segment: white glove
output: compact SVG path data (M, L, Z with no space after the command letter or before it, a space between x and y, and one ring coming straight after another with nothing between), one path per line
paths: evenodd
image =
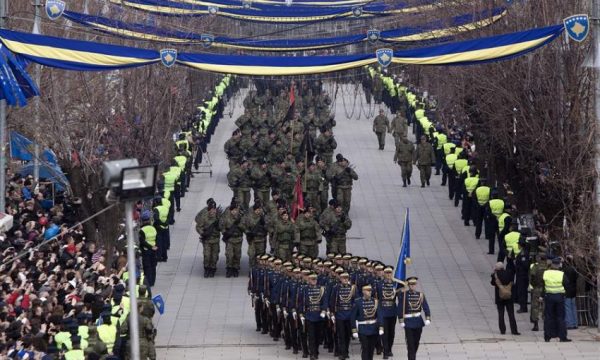
M333 315L331 315L331 320L334 324L335 322L335 316Z
M352 335L354 339L358 339L359 337L358 333L353 333L353 335Z
M288 312L285 310L283 310L283 314L285 318L286 317L288 316Z
M379 330L379 334L380 336L384 335L384 330Z
M281 307L280 309L279 305L276 305L276 312L278 315L281 311Z
M326 314L327 318L331 319L329 318L331 318L331 314L329 310L327 310Z
M427 326L431 324L431 321L429 320L425 320L425 326Z
M322 318L325 318L326 316L325 310L324 312L323 310L320 314L321 319Z
M405 328L405 323L403 322L400 323L401 328Z
M303 316L300 317L301 323L304 327L305 321L305 317Z
M297 318L297 313L295 310L292 314L293 319L296 320Z

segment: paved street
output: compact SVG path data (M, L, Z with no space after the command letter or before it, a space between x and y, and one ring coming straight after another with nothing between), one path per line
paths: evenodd
M354 188L350 216L353 222L347 247L351 253L375 259L394 265L400 248L400 235L405 209L411 208L411 246L413 263L408 269L408 275L418 275L432 310L432 325L424 329L419 359L598 359L600 343L591 341L592 330L583 329L568 334L575 342L566 344L544 343L542 332L530 332L529 314L516 314L521 336L499 335L490 276L495 257L487 255L487 240L475 240L472 227L463 227L459 212L447 198L447 190L440 186L441 177L433 177L431 187L422 190L418 184L418 170L414 168L412 188L401 188L400 167L393 164L394 139L388 135L385 151L378 151L376 138L372 131L372 118L365 115L376 114L376 107L360 110L363 101L354 99L354 88L346 87L339 91L335 106L337 126L334 131L341 153L350 160L360 178ZM275 343L267 336L255 332L254 315L246 290L247 280L245 276L235 279L226 279L224 272L224 245L216 278L203 279L202 248L195 230L194 217L210 196L224 207L228 205L232 195L226 183L227 164L222 146L235 127L233 122L241 113L242 94L225 111L233 109L232 117L227 115L221 121L209 147L209 153L213 163L213 176L198 173L193 180L190 191L182 201L184 211L178 214L171 234L172 244L168 262L159 265L155 294L161 293L166 301L166 313L154 319L158 327L157 347L160 359L295 359L290 351L284 350L281 342ZM398 326L393 359L406 358L403 334ZM355 341L352 346L352 359L359 358L359 345ZM247 259L243 259L242 274L247 274ZM329 354L322 354L321 359L334 359Z

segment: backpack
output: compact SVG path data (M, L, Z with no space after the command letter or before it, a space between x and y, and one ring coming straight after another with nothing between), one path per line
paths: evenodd
M495 276L495 281L496 285L498 288L499 292L499 296L501 300L510 300L512 297L512 282L506 285L503 285L500 281L496 273Z

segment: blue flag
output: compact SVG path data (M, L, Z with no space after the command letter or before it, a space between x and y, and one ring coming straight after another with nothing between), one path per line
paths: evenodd
M33 156L32 156L34 145L32 141L24 136L15 131L10 131L10 153L12 158L15 159L25 161L29 161L33 160Z
M163 299L161 294L154 296L152 299L153 302L158 311L161 315L164 314L165 306L164 300Z
M394 276L394 280L404 282L406 279L406 266L411 263L410 254L410 232L409 213L409 209L406 210L405 221L402 233L402 241Z

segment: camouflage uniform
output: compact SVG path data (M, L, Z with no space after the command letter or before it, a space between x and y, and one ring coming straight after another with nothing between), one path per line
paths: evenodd
M403 182L403 186L407 186L407 182L410 183L410 179L412 174L412 162L414 155L415 150L414 146L407 138L403 137L399 141L397 145L396 152L394 157L394 161L400 165L401 169L401 174Z
M258 198L261 201L263 206L266 205L270 197L271 178L271 174L268 168L263 169L263 167L259 164L252 168L250 175L252 182L252 186L254 191L254 195L255 203Z
M219 227L219 211L213 214L206 207L200 211L196 217L196 232L200 235L200 239L203 245L204 266L205 270L213 271L216 270L220 249L220 237L221 235Z
M241 252L243 232L241 224L241 213L234 214L228 207L220 218L219 223L219 227L223 235L223 240L226 244L226 264L228 272L228 275L233 274L240 269Z
M385 146L385 136L389 129L389 119L381 113L375 117L373 124L373 131L377 136L380 151L383 150Z
M318 257L318 245L321 241L321 230L319 224L313 219L311 215L305 215L311 213L307 212L299 216L296 221L296 225L299 235L299 252L312 258Z
M334 150L337 148L337 143L333 135L326 136L325 134L321 133L316 140L315 145L318 155L322 158L327 165L331 165Z
M350 209L351 203L351 199L352 185L354 180L358 180L358 176L356 172L348 166L340 167L340 171L335 175L336 186L337 190L337 195L336 199L342 206L344 212L348 213Z
M296 225L289 220L280 219L275 225L274 232L274 240L277 245L276 252L276 256L284 261L290 260L293 249L295 245L296 241L297 232Z
M431 177L431 168L434 163L435 165L435 155L432 147L430 143L424 142L426 143L419 143L417 147L416 151L414 155L414 163L418 166L420 173L420 177L422 186L423 188L425 184L429 185L429 181Z
M401 138L404 138L408 136L408 127L407 120L402 116L398 112L391 122L389 130L394 137L396 146L397 146Z
M267 226L265 216L264 214L257 214L256 211L251 211L242 219L242 226L248 242L248 253L250 266L254 266L256 262L256 255L265 254L266 248Z
M321 184L322 180L321 174L318 170L314 169L311 172L310 167L308 171L304 174L303 183L304 187L303 191L307 194L305 200L307 200L310 205L318 209L320 207L320 203L319 192L321 188Z
M338 254L342 254L346 253L346 234L348 230L352 227L352 222L348 216L344 213L338 215L334 213L332 217L328 217L326 221L322 223L323 229L327 235L327 236L331 238L329 252Z

